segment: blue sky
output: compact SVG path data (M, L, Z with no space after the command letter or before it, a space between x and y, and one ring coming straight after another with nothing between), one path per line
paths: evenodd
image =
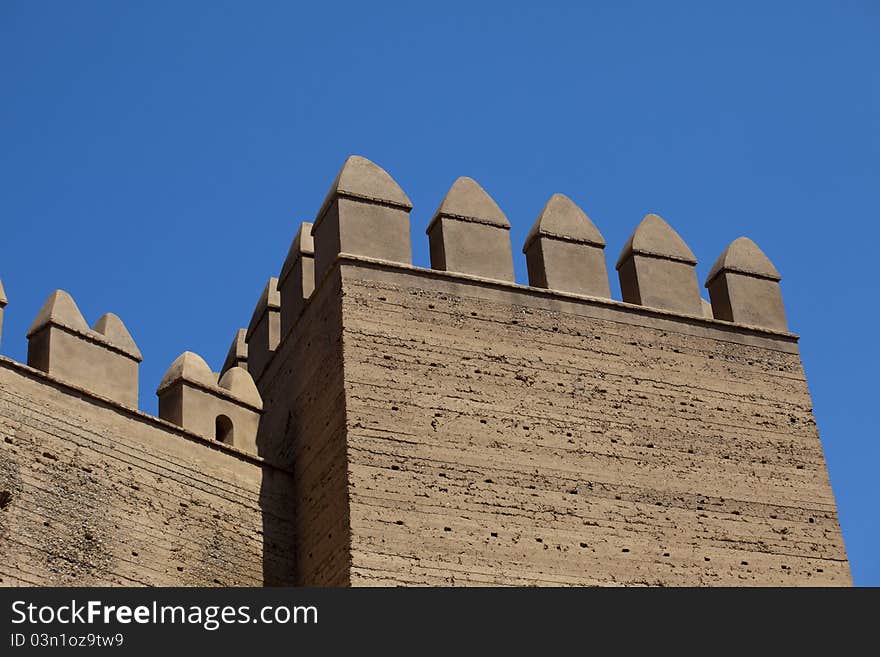
M312 219L345 156L360 153L387 169L411 197L415 265L429 265L424 228L448 187L460 174L475 177L511 218L518 282L528 282L519 246L544 202L557 191L579 203L606 236L610 272L622 244L645 212L658 212L677 229L698 256L701 282L718 253L739 234L753 237L780 270L789 323L802 336L801 348L856 584L880 586L880 448L875 415L878 365L876 256L880 197L880 6L875 2L682 2L504 3L69 2L0 1L0 275L9 297L1 353L24 362L26 329L49 293L60 286L72 293L89 323L108 310L121 315L143 351L141 408L156 413L155 388L168 364L184 349L198 351L218 370L236 328L245 325L267 277L277 274L299 221Z

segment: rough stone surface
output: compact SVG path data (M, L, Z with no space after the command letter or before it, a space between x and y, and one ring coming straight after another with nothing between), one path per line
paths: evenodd
M295 519L296 544L290 548L295 555L297 585L336 586L349 584L349 536L346 452L346 419L343 370L343 351L341 321L341 286L337 267L314 292L292 330L279 345L276 356L265 373L264 412L257 441L258 453L265 458L291 468L294 474L293 487L288 497Z
M344 278L343 317L351 537L351 583L355 585L850 585L849 570L804 375L794 343L785 339L743 339L712 324L652 321L631 311L611 312L600 318L535 303L522 293L487 295L483 289L353 269Z
M850 585L850 573L797 344L785 327L778 273L754 243L740 238L720 257L708 282L711 305L700 298L694 255L676 232L655 214L643 219L617 262L624 302L608 299L601 233L575 205L561 195L551 199L524 246L532 286L515 285L508 221L495 202L470 178L456 181L428 228L433 270L410 266L409 198L385 171L362 157L347 160L312 224L302 224L276 282L270 280L247 332L239 331L220 374L190 351L172 363L158 390L160 420L141 414L128 396L141 356L120 319L108 313L90 329L70 296L60 290L49 299L29 332L29 367L0 358L0 584L52 585L608 585Z
M251 586L292 583L292 553L284 548L293 542L293 521L287 494L290 476L285 471L172 428L159 421L97 399L0 358L0 585L117 586Z

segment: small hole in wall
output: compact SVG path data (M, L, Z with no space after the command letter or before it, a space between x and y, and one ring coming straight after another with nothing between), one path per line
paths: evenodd
M220 415L216 418L215 425L215 437L217 441L232 446L234 437L234 428L231 419L225 415Z
M435 305L433 304L429 304L428 307L430 309L435 309Z
M402 520L399 520L395 521L395 524L400 526L401 525L405 524L404 523Z
M387 301L387 298L383 296L379 296L378 299L380 301Z
M396 465L392 465L391 468L391 470L395 471L399 471L400 469L400 467Z
M580 542L580 544L579 544L581 548L587 548L588 546L589 545L585 542Z
M498 533L496 532L491 532L490 536L491 535L493 537L498 537Z
M184 568L182 566L178 566L177 569L179 572L183 572Z
M444 527L444 532L451 532L452 530L452 528L450 527Z
M622 551L624 553L628 553L631 551L627 548L623 548Z

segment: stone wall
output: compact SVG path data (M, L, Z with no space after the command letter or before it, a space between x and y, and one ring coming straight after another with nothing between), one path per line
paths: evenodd
M293 542L293 521L289 503L290 475L238 450L192 435L171 425L57 381L44 374L0 358L0 585L207 585L252 586L292 583L292 553L284 548Z
M703 299L696 273L697 257L677 232L659 215L645 215L621 250L616 265L623 301L611 300L603 235L587 214L561 193L552 195L524 240L529 286L515 284L509 220L477 181L461 176L442 200L426 230L432 269L413 268L409 198L386 170L356 155L345 162L312 223L301 222L277 276L270 272L248 327L238 329L219 373L195 353L185 352L172 362L158 387L159 419L137 411L140 351L120 318L108 312L90 326L64 290L52 293L28 331L28 367L0 358L0 584L312 585L846 585L852 582L795 335L789 332L777 269L754 242L740 236L717 258L704 285L710 300ZM0 283L0 314L7 301Z
M343 311L353 585L824 585L852 583L795 337L605 302L601 303L401 267L352 263L344 268Z

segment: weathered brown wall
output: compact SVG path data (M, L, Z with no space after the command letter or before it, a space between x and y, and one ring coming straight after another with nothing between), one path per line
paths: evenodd
M5 359L0 362L0 585L255 585L292 583L292 553L287 548L293 541L289 475L256 459L191 435L168 424L100 400Z
M296 543L289 547L296 560L295 582L299 585L337 586L349 584L349 540L347 478L345 443L345 408L339 271L335 268L320 284L287 336L283 336L273 358L260 381L264 400L264 413L257 442L259 454L291 468L294 475L288 502L296 520Z
M549 293L400 268L351 264L344 266L343 313L353 585L469 584L560 585L849 585L851 578L795 338L610 303L580 301Z

